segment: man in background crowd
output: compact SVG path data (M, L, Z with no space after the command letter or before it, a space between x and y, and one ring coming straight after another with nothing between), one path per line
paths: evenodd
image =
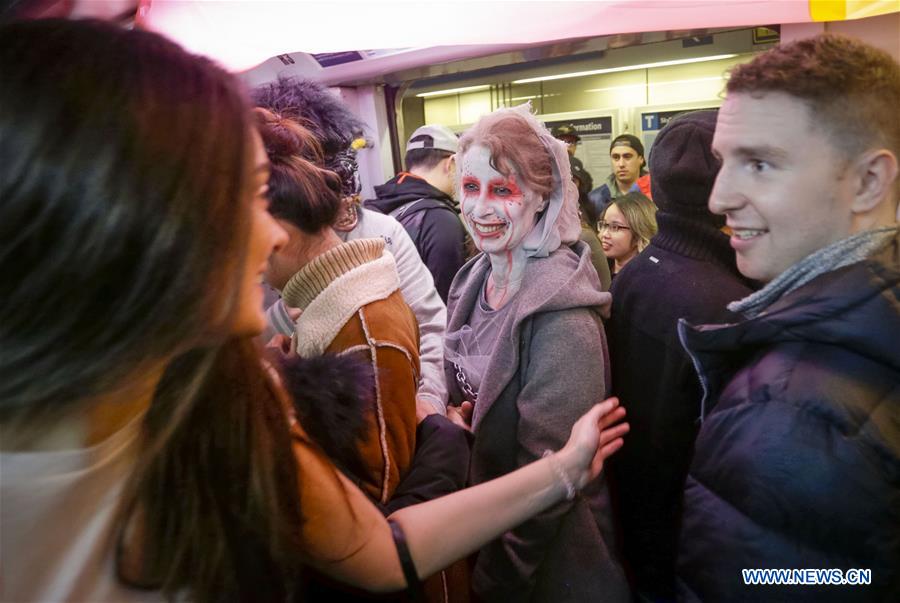
M604 184L589 193L589 199L597 215L601 215L605 209L615 198L620 197L630 192L640 192L646 196L652 198L650 187L650 177L646 169L646 162L643 144L636 136L629 134L621 134L612 140L610 147L610 158L613 171Z
M453 198L455 170L455 155L459 141L452 131L442 125L426 125L415 130L406 144L405 170L384 184L375 187L376 198L365 201L364 207L392 216L402 224L413 241L423 261L431 273L440 297L446 303L451 282L466 258L465 245L466 233Z
M570 124L557 127L553 131L553 136L566 144L567 149L569 156L572 177L575 182L578 189L580 198L586 197L593 187L593 181L591 175L585 168L581 160L575 156L577 146L581 140L574 126Z
M613 390L627 410L633 429L618 456L609 465L617 497L625 557L635 582L635 590L651 601L675 599L675 566L682 493L698 425L702 388L691 361L678 339L677 324L680 317L695 323L738 321L739 316L725 309L728 303L752 293L737 269L728 236L720 232L726 218L710 213L707 204L720 164L710 149L716 121L716 111L700 111L683 115L669 123L658 135L650 160L659 229L646 248L623 269L614 281L612 314L607 326L613 374Z

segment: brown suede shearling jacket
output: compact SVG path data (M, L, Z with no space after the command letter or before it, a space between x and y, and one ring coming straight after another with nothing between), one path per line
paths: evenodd
M371 405L367 410L365 436L359 444L359 458L364 469L362 474L352 475L367 495L377 502L386 503L409 468L415 449L416 417L416 393L419 381L419 334L416 319L399 291L399 281L393 256L384 251L384 241L380 238L354 240L342 244L317 257L297 273L284 288L283 295L288 305L302 309L292 340L292 347L302 358L325 354L351 354L361 356L372 368Z

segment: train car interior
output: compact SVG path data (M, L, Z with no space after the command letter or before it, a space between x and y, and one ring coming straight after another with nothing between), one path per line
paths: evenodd
M438 122L460 133L477 118L497 108L529 102L548 127L571 123L582 138L575 152L590 174L609 174L608 141L619 133L632 133L642 139L649 155L656 134L671 118L683 111L720 106L726 70L783 41L829 31L858 35L900 57L897 35L900 17L895 1L855 2L754 0L701 2L674 0L608 0L589 2L336 2L263 3L245 2L146 2L138 10L138 17L149 27L166 33L187 47L211 56L237 71L251 87L283 75L310 78L330 86L369 126L368 146L359 155L364 198L374 186L401 170L402 143L420 125ZM338 20L332 8L342 6L354 18Z

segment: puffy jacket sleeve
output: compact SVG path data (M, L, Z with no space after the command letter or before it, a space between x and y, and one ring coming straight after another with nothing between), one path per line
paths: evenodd
M575 421L594 404L602 400L607 389L607 373L605 340L598 318L587 309L573 309L539 315L531 319L530 327L523 324L523 341L531 341L523 349L520 361L521 387L517 400L519 419L517 430L517 465L523 466L540 458L545 450L558 451L566 442ZM526 601L530 599L535 584L537 571L551 542L558 532L563 516L578 502L563 502L536 516L485 547L479 555L473 577L473 589L485 600L497 600L501 595L505 600Z

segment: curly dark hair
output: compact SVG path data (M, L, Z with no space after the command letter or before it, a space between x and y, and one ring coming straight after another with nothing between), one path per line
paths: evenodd
M365 134L366 124L358 118L334 95L325 87L314 81L292 77L279 76L277 80L258 87L250 93L255 105L297 122L315 136L325 156L321 158L305 157L311 161L315 161L327 169L337 174L341 180L342 196L348 197L358 194L360 189L356 152L351 146L352 140Z
M251 96L255 105L269 110L286 118L294 119L313 134L321 146L326 160L349 147L354 139L364 134L366 125L358 118L336 97L325 87L314 81L290 77L279 76L276 81L260 86L251 91Z
M733 67L726 87L727 93L764 94L768 92L782 92L801 99L807 103L816 119L835 142L835 147L849 157L876 146L887 148L900 157L900 122L897 118L897 109L900 105L900 65L887 53L853 38L832 34L823 34L780 46L758 56L748 63Z

